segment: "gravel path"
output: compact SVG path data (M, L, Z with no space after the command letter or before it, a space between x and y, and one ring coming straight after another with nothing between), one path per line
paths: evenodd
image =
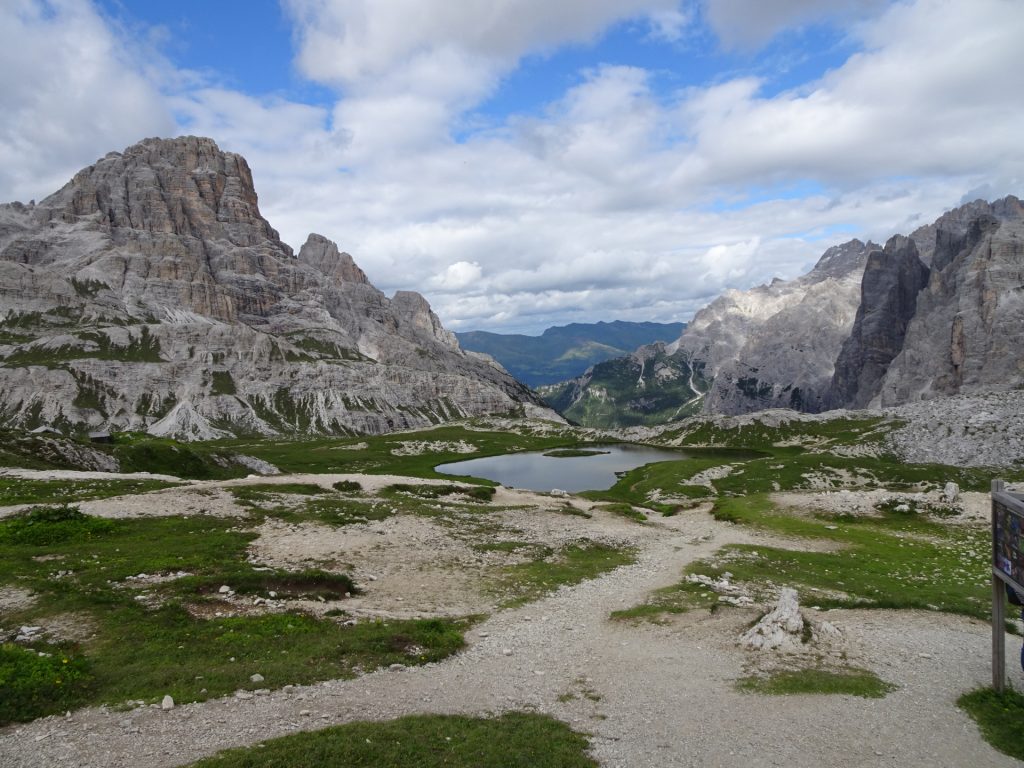
M878 701L844 696L765 697L735 692L732 682L756 664L755 652L741 650L734 641L758 611L741 609L686 614L663 626L610 623L608 612L639 603L651 589L678 581L681 567L727 543L752 541L752 533L697 512L639 528L643 549L638 562L519 609L497 613L469 633L470 648L448 660L423 667L381 671L353 680L284 689L251 698L228 698L181 706L167 712L150 706L123 713L96 707L0 730L0 766L178 766L229 747L353 720L386 719L413 713L483 714L528 709L549 713L592 736L593 753L603 766L885 766L1020 766L983 742L974 723L954 705L960 693L990 682L989 625L965 618L924 612L832 611L820 615L841 629L851 664L872 669L901 688ZM1018 687L1023 683L1016 659L1018 638L1007 641L1009 668Z

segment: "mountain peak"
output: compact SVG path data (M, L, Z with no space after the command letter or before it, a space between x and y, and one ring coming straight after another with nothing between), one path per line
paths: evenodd
M245 159L239 155L221 150L213 139L187 136L169 139L148 138L120 152L112 152L80 171L59 191L42 201L37 208L50 220L57 219L70 223L91 218L105 231L129 229L160 235L184 236L208 240L225 240L235 246L253 246L268 242L276 250L292 253L260 213L251 171Z
M365 274L355 263L352 257L348 253L340 251L336 243L321 235L312 232L298 252L299 261L313 267L319 271L337 281L350 283L369 284L369 280Z

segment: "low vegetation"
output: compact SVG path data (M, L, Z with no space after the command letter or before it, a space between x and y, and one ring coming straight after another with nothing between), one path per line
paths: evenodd
M27 504L44 504L58 502L73 502L142 493L176 486L176 483L159 480L145 479L46 480L41 480L11 477L0 477L0 506Z
M815 542L806 550L757 545L731 545L721 548L713 558L692 563L685 569L686 575L699 574L718 580L728 571L734 583L744 586L756 597L770 597L780 585L796 587L803 603L823 608L843 607L939 610L981 618L988 616L989 564L988 529L943 525L922 514L882 513L876 516L812 515L776 507L765 494L719 498L712 511L716 519L751 526L769 533ZM613 614L618 619L654 619L717 603L717 596L704 586L685 579L677 585L653 592L642 604Z
M957 702L958 706L966 711L977 723L983 736L995 749L1019 760L1024 760L1024 694L1012 689L999 693L990 688L984 688L962 695Z
M635 562L636 551L626 547L617 547L588 540L584 540L556 552L548 550L546 556L520 564L507 567L499 582L499 591L504 596L503 607L512 607L531 602L564 585L573 585L598 576L620 566Z
M192 768L278 768L282 766L374 766L380 768L579 768L596 768L597 764L587 754L587 739L549 716L532 713L507 713L498 718L477 718L435 715L417 715L384 722L357 722L313 732L302 733L264 742L254 748L230 750L194 764Z
M7 721L29 719L80 704L155 700L169 693L179 702L196 701L256 686L249 678L258 672L270 688L352 676L359 671L395 663L420 664L445 657L462 647L467 621L447 619L364 621L352 626L294 611L248 614L251 596L326 600L340 604L356 589L347 575L317 571L289 572L254 567L246 558L246 547L255 535L232 520L203 516L102 521L70 508L39 508L25 515L0 521L0 585L28 591L34 599L4 615L5 626L41 626L47 631L23 648L4 648L0 664ZM50 685L44 674L58 657L72 672Z
M244 453L262 459L287 472L393 474L421 478L453 480L453 476L436 473L433 468L441 464L517 451L533 451L575 446L579 442L571 428L552 435L523 434L487 429L485 423L476 429L471 422L416 432L399 433L373 437L339 438L313 438L270 440L226 440L208 444L220 451ZM477 484L490 485L488 481L471 478L456 478ZM476 449L471 453L460 452L455 446L468 445ZM417 444L423 446L423 450L409 450Z
M882 698L888 693L896 689L896 686L883 680L871 671L853 668L837 670L815 668L811 669L779 671L765 676L749 676L737 680L737 688L742 691L767 695L801 695L818 694L858 696L864 698Z

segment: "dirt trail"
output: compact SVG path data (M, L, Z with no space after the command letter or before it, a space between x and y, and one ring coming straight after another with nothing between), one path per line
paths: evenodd
M638 562L519 609L499 612L469 632L469 648L448 660L423 667L380 671L355 679L287 689L248 699L225 698L163 711L149 706L128 712L89 709L0 730L0 764L7 766L178 766L225 748L353 720L386 719L413 713L483 714L528 709L549 713L592 735L593 753L603 766L842 766L948 766L952 768L1021 765L984 744L974 723L954 705L958 694L989 682L989 626L966 618L924 612L832 611L822 615L842 630L852 664L868 668L901 687L880 701L841 696L765 697L735 692L733 683L755 659L734 640L758 611L742 609L688 613L665 625L631 625L608 621L610 611L638 604L652 589L677 582L681 567L730 543L755 541L751 532L695 512L632 528L641 551ZM1012 657L1008 666L1020 687L1022 678ZM1019 640L1008 640L1008 656L1015 657Z

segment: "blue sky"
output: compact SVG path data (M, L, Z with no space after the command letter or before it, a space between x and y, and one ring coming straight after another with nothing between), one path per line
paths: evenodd
M339 242L382 290L415 289L425 294L449 328L538 332L551 324L616 319L685 320L721 291L801 274L828 246L855 236L880 240L930 221L962 200L1021 192L1024 50L1015 33L1024 27L1024 4L1013 0L521 0L176 0L0 0L0 200L41 198L98 157L151 135L204 134L250 160L264 214L294 248L313 230Z

